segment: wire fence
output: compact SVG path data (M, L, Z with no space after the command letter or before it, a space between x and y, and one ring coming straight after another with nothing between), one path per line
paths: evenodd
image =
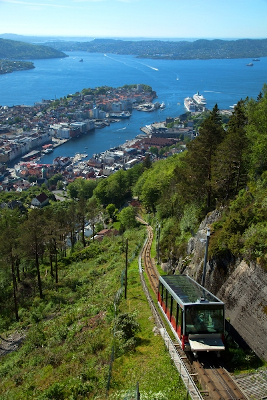
M113 342L110 359L108 376L107 381L106 396L108 399L111 382L112 376L112 370L113 364L115 357L115 350L116 352L115 343L116 326L114 323L113 336ZM123 294L125 285L126 267L125 268L121 274L120 283L121 285L114 297L113 305L114 307L114 320L117 316L117 307L120 302L122 295ZM138 382L136 388L132 389L130 389L128 395L127 393L123 399L124 400L139 400L140 398L139 389L139 385ZM125 261L131 263L136 257L139 254L141 246L141 243L139 243L134 250L129 260Z

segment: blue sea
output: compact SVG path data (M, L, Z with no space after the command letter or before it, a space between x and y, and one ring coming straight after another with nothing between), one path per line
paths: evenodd
M22 104L31 105L44 99L55 99L80 91L84 88L92 88L105 85L113 87L141 83L150 85L157 94L159 102L165 102L166 108L162 111L158 110L152 113L145 113L134 111L129 120L124 120L71 141L55 149L53 153L43 157L42 162L50 164L57 155L72 156L77 152L86 152L88 157L112 147L117 146L135 137L140 133L140 127L158 121L163 121L167 117L176 117L185 112L183 103L185 97L191 96L198 91L207 99L207 108L212 109L217 102L219 109L227 109L241 99L248 97L256 98L263 86L267 81L267 58L262 58L251 67L246 66L252 59L195 60L160 60L140 59L130 56L81 52L68 52L68 57L62 59L32 60L36 68L32 70L15 72L10 74L0 75L0 105L9 106ZM78 62L82 58L84 62Z

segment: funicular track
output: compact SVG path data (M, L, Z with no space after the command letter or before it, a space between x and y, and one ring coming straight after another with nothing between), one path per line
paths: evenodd
M248 400L248 399L224 367L220 360L216 356L215 354L208 354L200 354L198 360L194 360L193 363L195 369L198 375L198 379L203 389L207 391L207 399L218 400Z
M190 375L201 384L202 390L200 393L208 400L249 400L224 367L219 358L215 354L209 353L202 353L197 360L189 353L182 350L178 344L173 342L169 339L172 343L187 369ZM142 257L144 268L153 291L157 296L158 280L159 274L155 265L151 258L150 254L153 238L153 228L140 218L138 218L139 221L147 226L148 236L142 251ZM162 325L164 327L164 323L159 313L157 313Z

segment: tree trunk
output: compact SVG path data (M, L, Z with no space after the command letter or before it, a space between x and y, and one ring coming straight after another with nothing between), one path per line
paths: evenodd
M85 236L84 232L85 230L85 222L83 217L82 220L82 239L83 247L86 247Z
M15 262L16 268L17 278L17 282L21 282L20 276L20 272L19 268L20 260L16 260L16 264Z
M53 257L51 251L50 252L49 256L50 258L50 273L52 277L54 277L53 266Z
M16 294L17 286L15 271L15 269L13 257L11 257L11 266L12 272L13 286L13 290L14 306L15 316L17 321L19 321L18 309L17 296Z
M37 273L38 282L38 286L39 290L40 298L43 299L42 285L40 271L39 264L39 260L37 251L36 250L35 258Z
M58 283L58 255L56 245L55 243L55 269L56 283Z

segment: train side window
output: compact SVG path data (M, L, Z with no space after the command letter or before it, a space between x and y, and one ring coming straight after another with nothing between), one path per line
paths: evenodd
M167 309L168 297L168 293L166 288L164 286L163 288L163 296L162 296L165 307L165 309Z
M176 302L176 315L175 313L176 317L175 315L176 321L176 329L177 331L177 327L179 324L179 313L180 307Z
M175 327L177 330L177 303L172 297L172 311L171 315L175 322Z
M172 297L172 315L177 321L177 303Z
M159 296L160 304L162 304L163 298L163 286L161 282L159 282L159 292L160 298Z
M168 307L168 294L169 294L166 288L166 311Z
M163 298L164 287L163 284L161 284L161 289L160 291L161 295L162 300Z
M181 327L181 332L183 332L183 313L182 309L178 304L178 326Z

